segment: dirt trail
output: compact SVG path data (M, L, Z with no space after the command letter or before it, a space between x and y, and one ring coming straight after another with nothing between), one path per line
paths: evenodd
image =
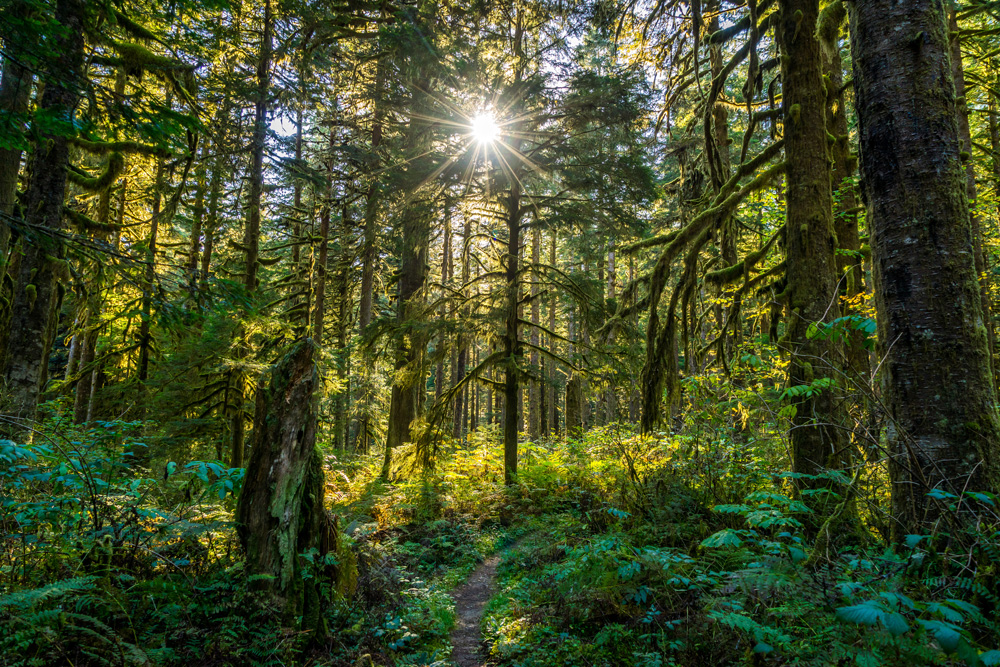
M485 605L492 595L497 566L500 560L499 555L493 555L480 565L463 585L455 591L454 596L457 621L451 636L453 648L452 660L455 667L482 667L487 664L485 658L479 656L482 643L480 624Z

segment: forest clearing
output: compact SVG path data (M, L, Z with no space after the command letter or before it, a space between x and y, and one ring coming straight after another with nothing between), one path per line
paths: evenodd
M1000 282L1000 1L958 0L0 0L0 667L397 667L1000 666L1000 419L997 317Z

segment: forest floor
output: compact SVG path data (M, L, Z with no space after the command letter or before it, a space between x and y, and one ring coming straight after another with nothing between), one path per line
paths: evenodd
M776 440L721 431L642 438L614 428L588 431L581 439L522 444L518 484L506 487L495 428L443 453L436 468L380 481L381 456L331 458L326 492L357 567L351 595L330 595L323 611L329 635L321 644L288 629L247 576L232 522L234 479L216 462L194 462L165 480L123 477L130 464L124 455L94 464L48 449L0 445L0 477L5 511L21 524L0 564L0 667L29 667L55 664L176 667L306 667L656 667L817 665L1000 667L1000 574L988 564L1000 562L1000 536L993 494L970 494L989 509L973 530L949 536L948 550L936 548L933 536L909 535L902 545L892 545L875 529L864 543L845 543L813 565L814 540L802 530L810 508L795 495ZM884 526L886 478L858 488L865 525ZM104 522L105 530L78 528L89 511ZM103 550L113 534L138 544Z
M1000 665L994 622L987 617L1000 603L984 582L951 582L926 567L908 576L908 564L924 562L912 546L895 553L883 543L848 547L817 570L805 566L812 544L797 519L810 511L794 497L778 463L765 458L762 442L682 436L643 439L613 431L593 430L582 439L540 444L523 443L518 485L504 487L499 451L487 437L448 452L433 472L376 482L380 461L349 461L330 488L334 512L343 518L361 565L358 594L331 665L354 665L359 654L370 656L370 666L471 667L692 667L696 665L841 664L874 665Z

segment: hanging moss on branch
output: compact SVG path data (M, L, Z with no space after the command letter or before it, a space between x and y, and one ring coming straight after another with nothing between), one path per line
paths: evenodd
M108 224L99 222L82 213L74 210L68 207L63 207L63 214L70 224L82 232L87 233L92 233L96 232L103 233L111 233L121 230L121 226L116 224Z
M766 257L773 245L784 232L783 224L760 249L750 254L743 260L731 266L707 273L704 278L708 282L717 285L726 285L737 281L752 270L756 264Z
M96 176L91 176L81 169L70 166L67 172L68 180L79 187L91 192L100 192L110 187L121 173L125 165L124 159L121 153L114 152L109 155L103 172Z
M159 37L144 27L132 20L121 11L114 9L112 15L116 24L135 38L161 42Z

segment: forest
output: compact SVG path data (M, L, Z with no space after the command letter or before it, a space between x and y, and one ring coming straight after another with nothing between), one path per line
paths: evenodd
M989 0L0 0L0 667L390 667L598 667L1000 665L1000 4Z

